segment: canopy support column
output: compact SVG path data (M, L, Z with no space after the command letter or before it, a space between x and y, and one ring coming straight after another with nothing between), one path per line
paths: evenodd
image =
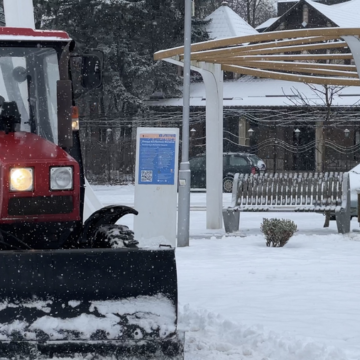
M205 85L206 99L206 192L206 223L207 229L222 229L222 206L223 208L222 195L223 165L223 72L220 64L215 64L203 62L198 62L194 61L191 65L191 70L201 73ZM165 61L180 66L184 66L184 62L171 58L166 58Z
M357 37L348 35L350 36L342 36L342 37L346 42L353 56L353 57L359 77L360 79L360 41Z
M204 80L206 95L206 193L206 219L207 229L222 229L222 209L223 205L222 198L223 168L223 72L220 64L214 64L203 62L199 63L201 70L199 70Z

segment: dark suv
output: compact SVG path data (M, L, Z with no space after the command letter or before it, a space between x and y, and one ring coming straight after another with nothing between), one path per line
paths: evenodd
M266 165L257 155L245 153L223 153L223 192L232 192L234 173L254 174L266 170ZM191 188L206 188L206 157L204 153L190 159L191 181Z

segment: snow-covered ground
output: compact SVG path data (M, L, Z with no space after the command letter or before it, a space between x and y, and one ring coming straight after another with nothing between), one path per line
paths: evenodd
M186 360L334 360L360 360L360 233L353 232L347 235L338 235L334 221L328 229L323 227L324 216L316 214L272 213L241 213L240 232L235 236L225 236L224 230L212 231L206 230L205 219L205 193L192 193L191 198L190 247L176 249L179 285L179 328L186 332ZM284 248L267 248L259 228L263 217L277 217L293 219L298 227L298 231ZM104 205L112 203L131 205L134 200L134 186L93 186L95 192ZM133 219L129 214L120 222L132 227ZM224 194L224 205L230 203L230 194ZM352 229L359 229L358 223L353 218Z

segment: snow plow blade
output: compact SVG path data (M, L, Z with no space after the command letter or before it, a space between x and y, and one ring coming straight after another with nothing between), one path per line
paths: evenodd
M159 249L153 250L120 248L122 249L106 249L6 251L0 252L0 270L3 275L0 278L0 359L37 359L53 357L96 356L96 358L109 357L113 359L183 359L183 338L177 330L177 281L174 249Z

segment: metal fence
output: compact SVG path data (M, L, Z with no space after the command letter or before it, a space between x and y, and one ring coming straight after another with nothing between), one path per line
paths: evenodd
M166 113L167 117L158 115L147 119L122 122L118 119L112 122L106 121L86 120L81 123L81 138L86 176L91 183L102 184L120 184L134 182L135 174L136 139L136 130L138 126L155 127L181 127L181 121L178 113ZM246 143L241 140L239 116L224 116L224 151L237 151L254 153L264 160L269 172L288 171L315 171L317 167L315 152L318 152L314 125L307 122L298 125L289 120L284 126L254 123L250 120L244 136L248 136L251 125L252 136L248 138ZM352 123L341 124L335 127L329 127L323 143L323 150L324 154L320 171L347 171L360 162L360 126L355 120ZM192 118L190 126L190 157L206 150L206 132L204 111L191 114ZM181 137L180 139L180 155L181 153ZM300 134L296 135L296 129Z

